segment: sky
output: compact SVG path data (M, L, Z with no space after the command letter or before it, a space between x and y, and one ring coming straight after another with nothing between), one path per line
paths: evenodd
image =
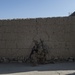
M61 17L70 15L71 13L75 11L75 0L0 0L0 19L9 19L24 18L34 18L43 17L41 18L46 17Z

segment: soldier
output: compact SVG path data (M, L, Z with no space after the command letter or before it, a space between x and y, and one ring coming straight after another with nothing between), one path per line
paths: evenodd
M37 42L39 41L34 40L35 44L34 47L33 47L29 57L30 62L34 63L33 64L33 65L44 64L46 61L47 50L46 50L42 40L40 38L40 43Z

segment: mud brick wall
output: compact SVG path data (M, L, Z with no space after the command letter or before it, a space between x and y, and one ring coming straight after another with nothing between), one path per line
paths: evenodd
M57 18L53 17L55 18L44 18L28 19L18 19L14 20L16 19L10 20L0 20L0 57L5 57L9 58L16 57L14 58L19 57L26 57L26 59L29 55L33 46L34 46L34 44L33 40L35 40L39 41L39 39L40 39L44 40L44 44L48 47L48 59L50 59L52 57L58 57L63 58L74 57L75 59L75 17L55 17Z

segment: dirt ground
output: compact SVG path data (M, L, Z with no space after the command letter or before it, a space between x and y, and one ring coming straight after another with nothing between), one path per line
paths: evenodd
M66 63L61 63L49 64L34 66L32 66L28 64L20 63L8 63L10 64L6 63L0 63L0 75L75 75L75 62L70 62Z

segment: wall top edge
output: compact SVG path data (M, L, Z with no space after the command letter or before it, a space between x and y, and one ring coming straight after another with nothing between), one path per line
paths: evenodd
M75 18L75 16L65 16L63 17L46 17L42 18L44 17L32 18L19 18L7 19L0 19L0 21L13 21L16 20L14 21L19 20L30 20L43 19L57 19L70 18Z

